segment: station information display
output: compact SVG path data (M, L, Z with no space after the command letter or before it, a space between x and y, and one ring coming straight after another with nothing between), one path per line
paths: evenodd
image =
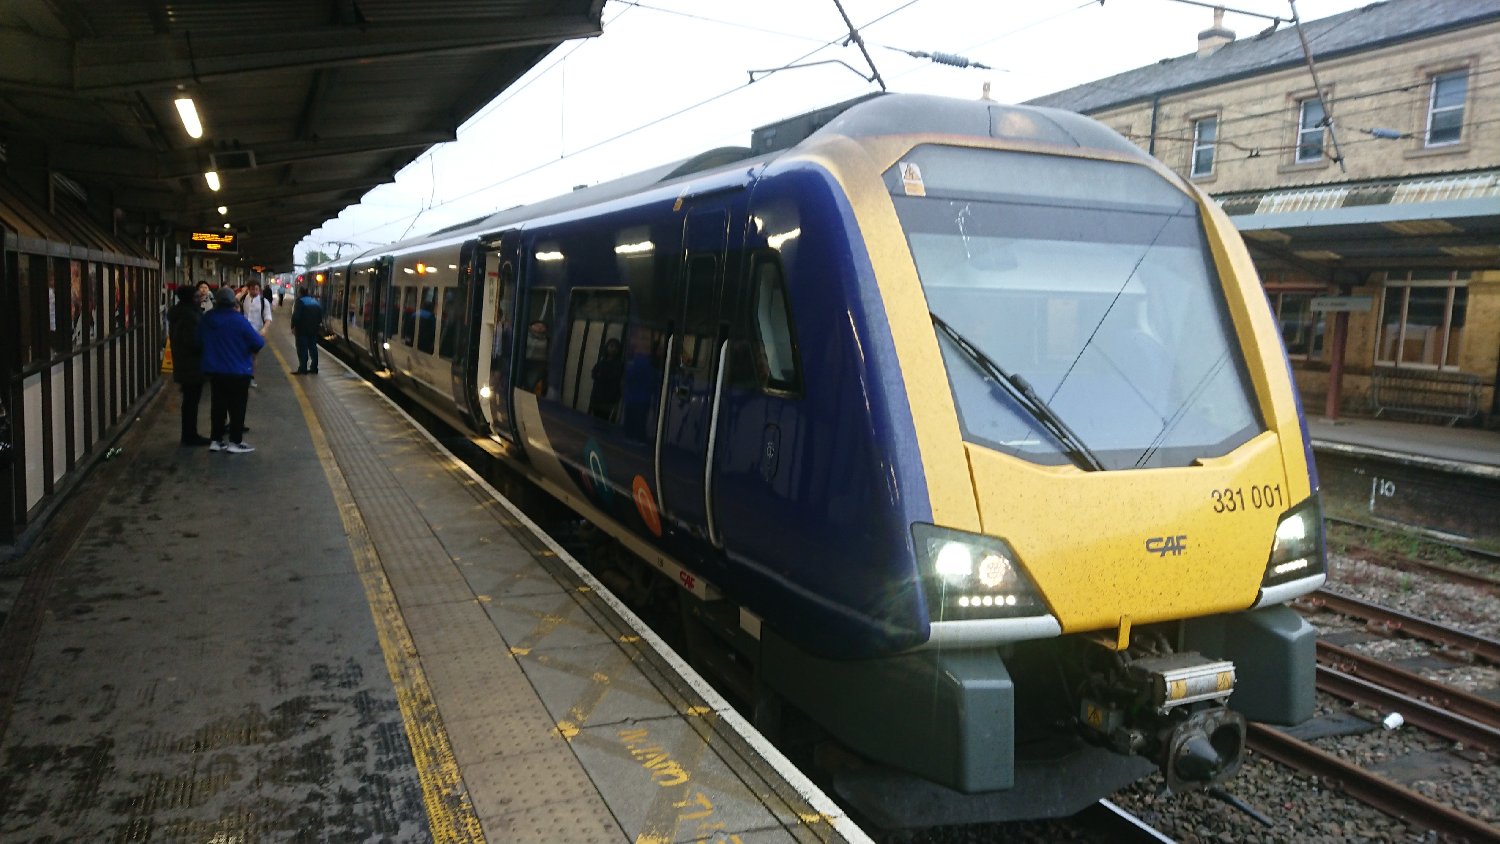
M196 231L191 231L191 243L190 248L194 250L224 253L237 253L237 235L231 232L223 231Z

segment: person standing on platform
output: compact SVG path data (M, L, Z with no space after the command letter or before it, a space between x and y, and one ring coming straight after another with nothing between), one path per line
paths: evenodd
M276 282L277 302L278 307L283 306L288 284L284 282Z
M250 323L262 337L266 336L272 321L272 306L268 295L262 296L259 282L253 280L248 283L241 305L242 311ZM252 379L249 385L253 388L259 387L253 375L254 361L252 361Z
M321 323L323 316L323 309L320 302L314 297L310 295L306 286L298 289L298 295L291 318L291 326L295 336L299 367L294 374L317 374L319 360L318 340L321 334Z
M199 326L199 338L202 348L202 369L211 384L211 429L209 450L236 453L254 452L254 447L243 441L244 421L252 375L253 357L265 344L265 340L251 325L247 318L237 310L234 291L226 285L214 293L214 309L203 316Z
M204 378L201 368L201 348L198 337L198 327L203 315L199 302L201 287L180 286L176 291L178 300L168 311L169 338L173 361L173 379L181 388L181 445L205 445L212 442L199 434L197 423Z
M202 312L206 313L213 308L213 287L206 281L201 281L197 283L197 302Z

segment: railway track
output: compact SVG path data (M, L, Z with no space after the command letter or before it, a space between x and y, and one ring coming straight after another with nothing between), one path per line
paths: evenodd
M1387 713L1399 713L1407 724L1470 749L1500 756L1500 704L1325 641L1317 642L1319 691ZM1274 760L1336 783L1345 793L1384 812L1463 841L1500 841L1500 829L1277 730L1253 724L1249 737L1250 747ZM1500 666L1500 642L1340 593L1324 589L1297 601L1303 609L1325 610L1362 621L1367 627L1421 640L1451 652L1459 652L1480 663Z
M1500 829L1443 804L1279 731L1259 724L1250 724L1248 742L1251 749L1288 767L1307 772L1336 785L1345 793L1380 810L1448 837L1471 842L1500 842Z
M1475 635L1354 597L1325 589L1321 589L1296 601L1299 606L1317 609L1325 608L1333 612L1362 620L1372 626L1407 635L1471 654L1475 660L1494 666L1500 666L1500 641Z

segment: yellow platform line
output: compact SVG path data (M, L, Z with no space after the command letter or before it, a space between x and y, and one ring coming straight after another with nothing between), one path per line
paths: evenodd
M463 784L458 765L410 635L360 512L301 384L293 380L293 389L309 429L316 452L336 502L371 612L378 638L402 716L423 793L432 837L436 844L485 844L484 832ZM279 349L272 349L284 370L288 365Z

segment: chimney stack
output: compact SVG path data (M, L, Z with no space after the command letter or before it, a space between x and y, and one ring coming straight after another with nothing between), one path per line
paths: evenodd
M1199 58L1211 55L1227 44L1235 40L1235 33L1223 26L1224 7L1215 7L1214 12L1214 25L1209 29L1203 31L1198 34L1198 43L1197 54Z

